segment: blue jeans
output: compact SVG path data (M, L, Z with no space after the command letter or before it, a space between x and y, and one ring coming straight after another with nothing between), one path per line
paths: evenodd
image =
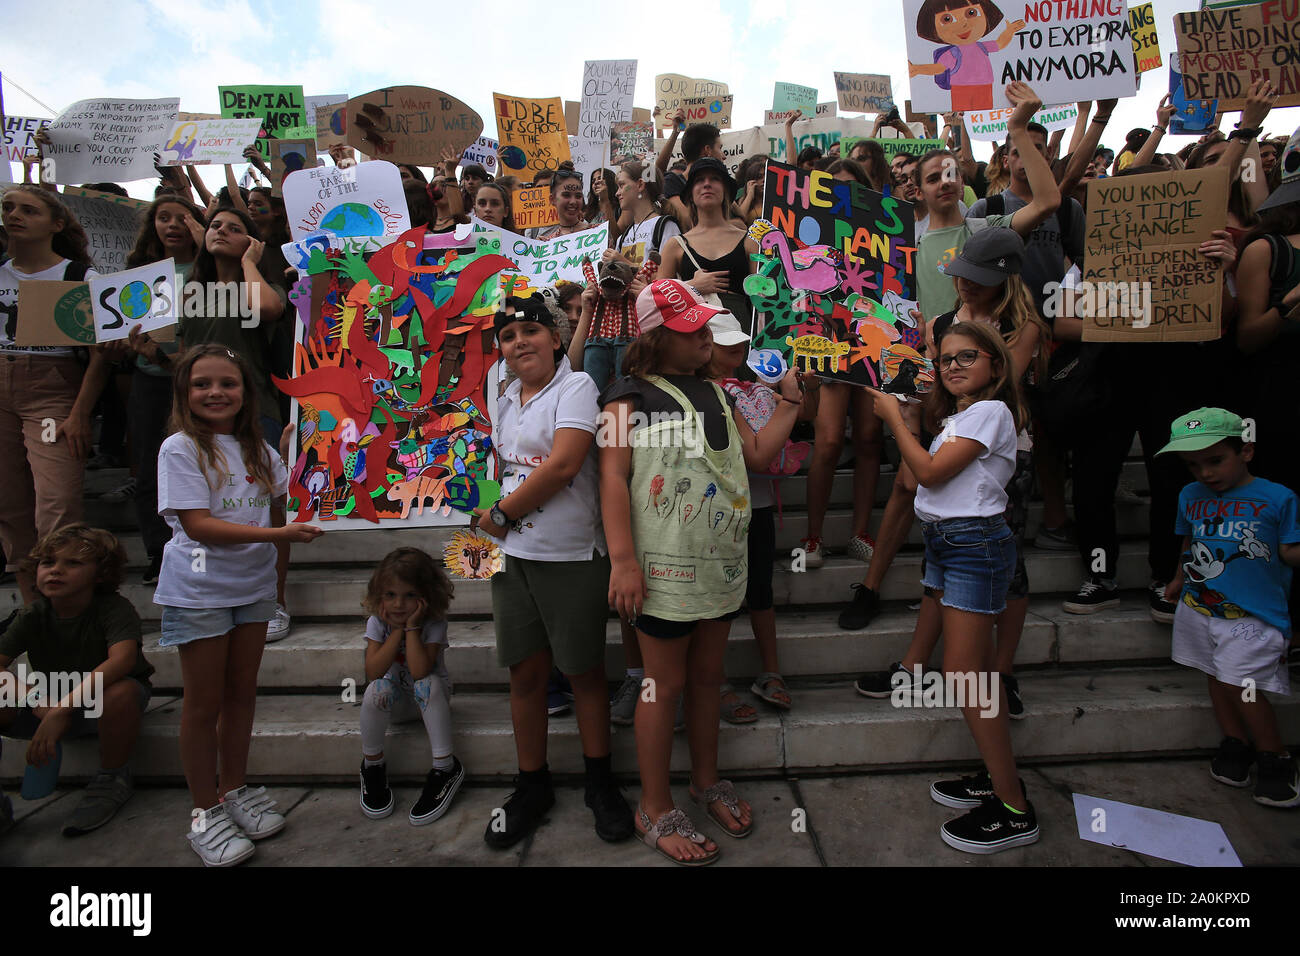
M631 341L599 338L587 342L584 347L583 358L583 369L592 379L599 390L603 391L608 385L621 376L621 368L624 354Z
M968 612L995 615L1005 609L1007 594L1016 559L1015 539L1003 515L986 517L955 518L922 523L925 546L925 570L922 584L943 594L940 603L944 606Z

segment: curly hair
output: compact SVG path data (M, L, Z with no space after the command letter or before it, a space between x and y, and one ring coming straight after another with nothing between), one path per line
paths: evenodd
M51 247L53 252L63 258L93 267L95 264L89 252L89 238L76 216L68 206L60 199L58 194L32 184L24 184L10 187L9 193L20 193L25 197L37 199L45 204L52 218L63 223L62 227L51 238Z
M74 548L79 555L92 559L99 569L93 591L97 594L115 594L124 580L127 556L124 548L115 536L107 530L91 527L82 521L65 525L45 535L19 565L23 574L34 575L38 566L42 561L56 557L63 549Z
M412 547L403 547L394 550L383 558L370 577L361 606L370 614L376 616L381 614L384 588L390 580L396 579L412 587L427 604L426 620L444 620L454 596L454 587L445 570L425 551Z

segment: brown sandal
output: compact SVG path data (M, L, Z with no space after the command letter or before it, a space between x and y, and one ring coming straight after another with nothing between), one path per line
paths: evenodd
M680 859L667 850L659 846L658 841L665 836L679 835L702 847L707 838L697 831L685 812L676 808L665 813L652 825L650 819L640 805L637 810L636 827L638 834L646 844L677 864L687 866L701 866L710 864L716 861L720 854L720 848L716 846L712 852L706 851L705 857Z
M706 808L707 813L720 828L728 835L737 839L746 837L752 832L753 826L752 815L750 823L739 829L732 829L721 814L728 811L732 818L739 821L741 814L739 808L739 798L732 783L725 779L719 781L701 793L697 793L692 783L689 791L693 800ZM713 804L721 800L725 809L721 811L715 811Z

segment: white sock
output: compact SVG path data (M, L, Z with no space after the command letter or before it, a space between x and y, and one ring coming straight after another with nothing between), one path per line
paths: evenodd
M433 769L442 771L450 771L454 766L454 758L451 754L444 757L435 757L432 762Z
M385 764L384 758L371 758L363 755L363 765L366 767L370 767Z

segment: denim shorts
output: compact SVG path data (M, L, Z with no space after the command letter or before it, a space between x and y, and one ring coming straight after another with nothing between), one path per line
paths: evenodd
M925 587L944 592L939 602L944 606L968 612L996 615L1005 609L1006 598L1016 559L1015 539L1002 514L988 517L957 518L922 523L925 546L925 569L922 583Z
M276 611L276 602L270 598L253 603L233 608L198 609L163 606L159 644L163 647L181 645L197 640L220 636L228 633L236 626L248 623L271 621Z

